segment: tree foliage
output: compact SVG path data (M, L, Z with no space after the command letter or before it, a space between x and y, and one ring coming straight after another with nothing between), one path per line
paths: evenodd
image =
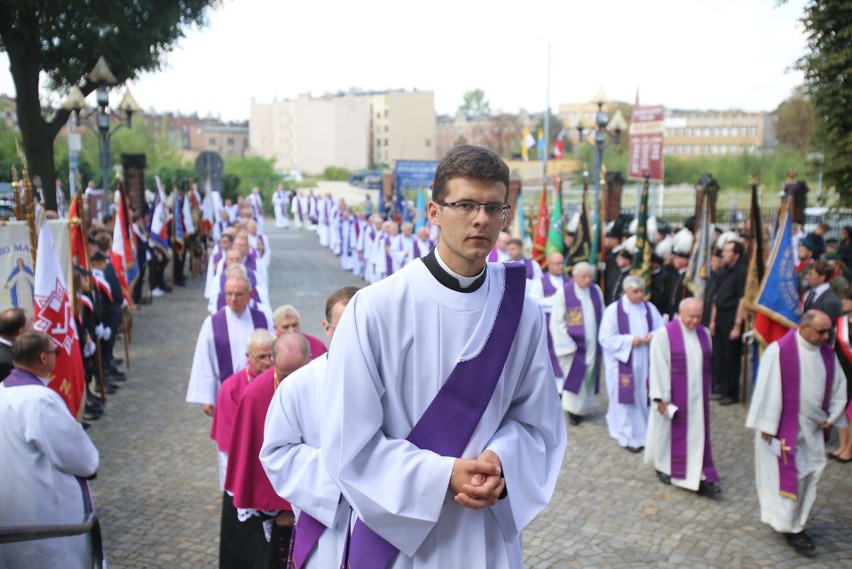
M61 2L53 0L0 0L0 48L7 53L16 91L18 122L31 174L40 174L45 187L52 187L55 176L53 147L55 137L70 115L67 110L43 109L40 85L40 73L47 75L46 89L56 94L55 99L61 99L71 85L78 84L85 96L98 86L83 79L101 55L106 59L119 84L135 78L139 73L160 69L165 56L189 26L205 24L207 6L219 4L221 0L68 0ZM48 207L55 207L53 192L47 192Z
M852 103L852 11L848 1L822 0L812 0L806 5L802 21L806 31L808 51L797 63L797 67L805 73L805 87L819 118L816 131L816 139L824 157L824 175L827 182L835 187L835 191L846 204L852 204L852 146L852 114L848 111Z
M475 117L486 116L490 114L490 103L485 97L485 92L481 89L477 88L466 92L463 96L463 104L458 108L468 116Z
M229 184L223 184L223 197L234 199L239 195L248 195L255 186L259 187L264 200L265 205L271 208L271 196L281 179L274 167L275 158L269 159L257 156L250 156L245 158L235 157L229 157L225 158L223 173L223 183L227 174Z
M797 87L789 98L782 102L776 110L775 132L779 145L789 147L802 156L813 149L813 142L817 121L816 113L813 105L802 87Z

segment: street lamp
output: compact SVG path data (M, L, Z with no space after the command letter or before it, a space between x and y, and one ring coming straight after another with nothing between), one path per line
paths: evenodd
M626 130L627 124L619 109L611 120L602 108L608 101L602 87L595 95L591 102L597 105L598 109L595 115L595 123L596 129L594 133L596 150L595 158L594 177L595 206L594 208L593 223L596 227L590 253L590 258L596 266L602 230L601 221L601 178L603 162L603 153L608 132L618 143L621 132Z
M110 129L110 116L113 111L119 111L125 114L127 128L131 128L132 114L143 111L127 89L118 107L110 108L109 101L109 88L119 83L109 68L102 55L92 70L87 76L87 80L97 85L96 94L97 109L91 109L90 116L96 112L96 126L99 139L99 154L104 190L109 190L109 173L111 166L110 137L126 124L121 122L114 128ZM75 113L77 125L80 126L80 112L88 108L81 90L76 86L72 86L65 100L62 104L62 108Z

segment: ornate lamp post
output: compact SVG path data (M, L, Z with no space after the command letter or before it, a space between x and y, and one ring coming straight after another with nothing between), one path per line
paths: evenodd
M603 231L601 215L601 187L603 163L603 154L608 132L613 137L615 144L619 141L621 132L627 129L627 123L619 109L610 120L603 107L608 101L602 87L595 95L591 102L597 105L598 109L595 116L595 123L596 129L594 133L596 149L594 171L594 185L595 203L593 215L593 223L597 229L594 233L590 254L590 259L594 259L593 264L597 265L598 254L600 250L601 238ZM581 122L578 121L578 129ZM580 133L582 139L582 129Z
M96 113L96 126L99 139L99 155L104 189L109 190L109 173L111 166L110 138L121 128L125 126L132 128L132 114L143 111L127 89L118 107L110 107L109 100L109 88L116 85L118 81L109 68L104 58L101 56L92 70L87 76L88 80L96 85L96 99L97 107L90 110L87 106L81 90L76 86L72 87L62 105L63 109L71 111L75 114L78 127L80 123L80 111L89 109L89 116ZM127 123L120 123L113 128L110 127L111 114L115 111L124 113Z

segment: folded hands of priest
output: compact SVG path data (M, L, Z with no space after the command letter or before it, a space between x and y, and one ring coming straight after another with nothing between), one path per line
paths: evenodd
M476 460L468 459L455 459L449 485L449 489L455 494L454 499L461 506L478 509L495 504L505 490L505 481L502 477L502 464L498 456L493 451L487 450Z

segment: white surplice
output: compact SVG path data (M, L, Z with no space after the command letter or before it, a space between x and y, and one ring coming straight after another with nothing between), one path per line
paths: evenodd
M220 385L218 364L212 324L212 316L208 316L203 322L196 345L189 381L186 398L187 403L215 405L216 398ZM246 367L247 363L245 354L247 350L247 340L249 336L255 329L249 308L245 309L242 314L238 314L226 305L221 310L225 311L229 334L230 354L232 365L232 373ZM271 319L267 318L267 328L273 332Z
M572 365L577 346L568 333L564 287L557 287L557 293L551 297L551 310L550 329L554 350L564 375L556 381L557 389L560 393L564 410L577 415L586 415L594 405L594 368L597 357L597 340L598 326L591 294L596 294L600 300L600 307L604 306L602 294L598 288L591 286L585 289L579 287L571 281L575 295L580 302L583 315L583 325L586 348L585 360L586 373L578 393L574 393L563 389L565 378Z
M277 190L273 193L272 200L275 214L276 228L289 228L289 219L287 211L289 208L289 194L283 190Z
M755 429L755 475L761 510L761 521L784 533L799 533L804 527L816 497L816 486L826 463L825 446L821 425L827 421L839 428L845 427L846 381L843 371L835 355L835 369L827 413L822 408L825 393L826 369L819 349L796 333L800 372L800 403L795 458L798 477L797 501L779 494L779 475L778 458L762 438L761 433L777 435L783 405L778 343L769 344L761 358L756 385L745 426Z
M679 322L683 335L687 366L687 456L686 479L671 478L673 485L697 491L703 477L703 463L705 436L703 388L703 353L697 331L690 331ZM671 358L670 341L667 329L663 327L654 332L650 347L649 395L651 400L658 399L665 402L671 402ZM659 413L656 404L651 403L644 460L646 464L654 465L655 470L671 475L671 419Z
M376 532L400 550L391 568L438 568L457 567L498 569L522 567L521 531L549 502L562 461L566 442L565 422L553 387L553 374L547 351L543 316L535 302L525 298L523 313L501 377L486 409L461 457L473 459L490 449L501 459L509 496L492 507L476 510L457 505L447 487L455 459L420 449L405 440L457 363L479 353L491 330L504 283L504 265L488 264L485 283L476 291L466 293L450 290L438 282L420 260L415 260L396 274L357 293L345 311L333 338L322 399L327 405L321 437L322 454L331 475L357 514Z
M649 409L647 397L647 385L649 366L649 347L645 344L633 347L633 335L643 336L663 325L658 310L650 303L633 304L623 295L618 301L611 304L604 310L599 335L599 342L603 351L604 363L607 391L609 402L606 418L609 433L623 448L628 446L637 448L645 446L647 425ZM634 400L632 404L621 404L618 400L618 376L619 362L626 363L631 356L634 379ZM630 334L619 334L617 308L620 302L628 314ZM652 316L652 327L649 331L646 316L646 305L650 308Z
M319 357L290 375L275 392L267 413L264 431L264 439L259 458L276 493L291 503L298 520L303 511L327 527L321 536L314 551L303 568L338 568L342 558L350 509L338 488L328 473L320 452L320 431L323 423L326 406L322 398L322 392L327 364L327 357Z
M29 385L10 387L0 384L0 526L11 526L82 523L85 516L81 487L75 477L89 478L97 471L99 460L98 452L80 425L74 419L57 393L45 386ZM91 550L88 535L0 544L0 567L7 569L29 569L39 567L91 567Z

